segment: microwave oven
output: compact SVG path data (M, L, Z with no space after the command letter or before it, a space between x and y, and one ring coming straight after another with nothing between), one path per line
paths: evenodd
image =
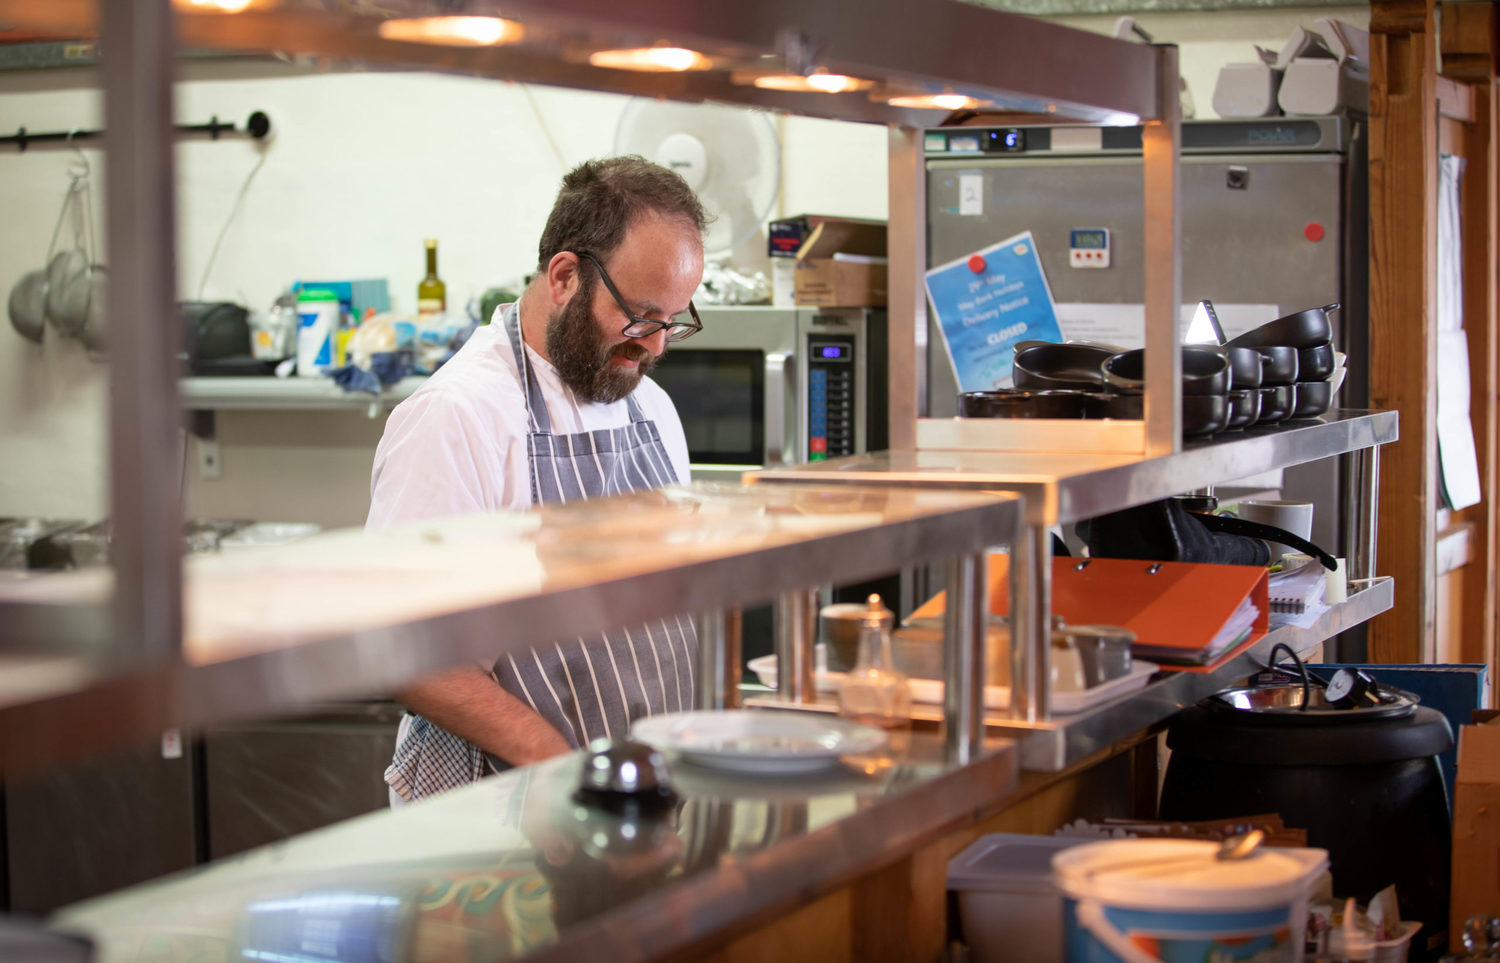
M742 472L759 468L797 464L888 447L886 312L882 309L849 308L705 306L699 309L704 329L688 340L673 345L650 375L673 399L686 435L693 480L738 480Z

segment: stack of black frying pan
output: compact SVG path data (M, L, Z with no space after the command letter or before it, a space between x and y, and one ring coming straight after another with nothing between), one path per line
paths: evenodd
M1183 435L1204 436L1227 430L1319 416L1330 408L1335 359L1328 313L1339 306L1332 304L1281 317L1221 345L1195 345L1182 347ZM963 417L1072 418L1142 418L1145 352L1086 342L1056 343L1032 341L1017 344L1013 367L1014 388L960 394L959 411Z

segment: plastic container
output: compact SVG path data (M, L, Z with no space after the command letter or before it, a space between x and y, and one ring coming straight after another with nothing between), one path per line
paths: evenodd
M1052 856L1064 850L1089 843L1088 839L1003 833L987 835L977 840L951 861L948 868L948 889L956 894L963 931L973 963L1023 963L1056 963L1063 959L1063 929L1062 896L1053 880Z
M1302 960L1309 889L1328 862L1326 851L1315 849L1260 849L1244 859L1219 860L1219 844L1200 840L1126 839L1084 844L1053 857L1054 878L1063 895L1064 942L1069 963L1183 963L1187 961Z
M321 289L304 289L299 293L297 304L299 323L297 337L296 369L299 376L320 377L335 365L335 340L340 314L340 303L335 292Z

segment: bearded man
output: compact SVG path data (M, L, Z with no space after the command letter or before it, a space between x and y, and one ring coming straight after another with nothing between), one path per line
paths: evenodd
M615 494L688 480L688 453L681 422L667 394L646 376L671 343L702 329L691 299L702 278L705 211L681 176L633 155L586 162L566 175L540 241L537 273L516 303L502 306L430 380L392 412L375 456L367 531L421 519L504 510ZM533 763L607 737L623 736L637 717L694 708L696 640L688 618L672 618L591 638L542 641L529 650L500 656L490 669L462 668L416 683L397 695L407 710L387 778L393 805L474 781L488 772Z

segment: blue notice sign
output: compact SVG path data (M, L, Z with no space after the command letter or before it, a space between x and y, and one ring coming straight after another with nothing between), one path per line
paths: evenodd
M987 390L1010 384L1014 345L1021 340L1062 341L1062 335L1055 313L1052 297L1039 261L1031 233L1027 231L958 260L929 270L925 275L928 296L939 323L961 391Z

